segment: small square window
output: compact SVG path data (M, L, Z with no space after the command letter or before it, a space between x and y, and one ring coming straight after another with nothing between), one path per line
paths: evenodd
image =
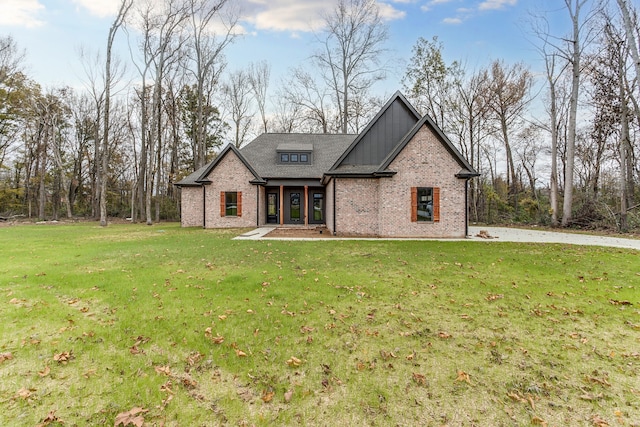
M293 162L298 162L298 154L291 154L290 157L290 161Z
M308 161L308 154L300 154L300 162L305 163L309 162Z
M280 160L282 163L286 163L289 162L289 154L287 153L282 153L280 156Z

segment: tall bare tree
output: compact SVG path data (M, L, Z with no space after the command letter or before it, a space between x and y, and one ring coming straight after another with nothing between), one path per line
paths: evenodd
M367 90L377 81L384 78L386 65L382 60L385 51L384 44L388 37L388 29L381 16L378 4L375 0L340 0L332 13L324 17L325 27L323 35L319 40L323 49L313 56L323 71L325 81L332 91L340 119L342 133L348 133L351 113L350 108L350 100L354 93Z
M233 141L234 145L239 149L246 141L247 135L251 125L253 114L251 111L251 87L248 74L241 69L230 74L227 81L223 86L223 90L233 125L234 136Z
M193 139L195 166L196 170L204 165L207 158L208 118L205 112L213 102L212 98L219 82L220 76L226 65L223 54L224 49L235 39L235 29L237 21L236 13L223 14L227 0L188 0L190 17L190 37L188 43L188 55L190 60L186 66L195 80L194 88L195 96L195 102L194 131L190 137ZM216 33L216 28L222 28L221 32Z
M100 207L100 226L107 226L107 180L109 160L110 109L111 99L111 91L116 80L114 76L112 65L112 54L113 44L118 30L123 24L126 16L133 4L133 0L121 0L120 6L116 17L112 23L108 34L107 41L105 64L105 79L104 102L103 131L102 148L100 151L100 189L99 193Z
M271 69L269 64L265 60L257 63L251 63L248 72L249 80L254 98L256 102L262 121L262 129L264 133L268 132L268 122L266 106L267 98L267 93L269 82Z
M562 216L561 225L565 227L571 224L573 212L574 169L578 104L579 100L580 86L580 80L582 68L581 62L583 51L582 39L584 38L582 28L585 20L581 21L581 10L588 0L564 0L568 14L571 20L572 28L571 34L567 40L568 48L566 52L568 60L571 66L571 92L569 104L568 129L566 144L566 162L564 184L563 214Z
M489 83L485 96L485 101L493 119L497 124L498 132L505 148L507 167L507 183L512 193L516 193L518 183L510 139L510 134L514 125L521 121L528 105L531 100L529 93L533 83L533 76L523 63L518 63L508 67L501 61L494 61L489 70Z

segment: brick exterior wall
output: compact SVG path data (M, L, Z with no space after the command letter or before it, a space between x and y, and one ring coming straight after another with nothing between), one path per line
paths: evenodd
M255 227L257 217L256 186L249 183L255 177L233 152L229 151L217 165L207 178L213 183L205 186L206 198L205 228ZM242 217L233 216L220 217L220 191L231 192L242 192Z
M190 227L203 226L202 219L203 221L203 191L201 187L182 187L180 191L181 195L181 227Z
M461 168L429 128L424 126L414 137L390 165L389 169L398 172L391 178L369 179L339 179L337 183L337 235L367 235L387 237L465 237L465 181L454 176ZM411 187L440 187L440 222L411 222Z

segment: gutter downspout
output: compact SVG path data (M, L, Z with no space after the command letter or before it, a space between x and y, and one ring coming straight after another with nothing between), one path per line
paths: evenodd
M468 177L465 181L465 238L467 238L469 234L468 213L469 208L468 191L468 187L469 179Z
M202 186L203 190L203 216L202 220L203 224L203 229L206 229L206 186L204 185Z
M256 185L256 202L257 206L256 213L256 227L259 228L260 226L259 221L260 223L260 210L259 199L260 191L259 193L260 187L261 186Z
M336 224L336 194L337 178L333 178L333 235L335 236L337 235Z

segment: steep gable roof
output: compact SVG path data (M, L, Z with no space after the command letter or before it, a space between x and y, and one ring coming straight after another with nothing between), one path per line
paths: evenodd
M391 163L423 126L428 126L437 136L439 140L460 166L461 170L455 175L461 178L471 178L479 175L444 133L428 114L425 114L423 118L419 120L413 128L399 142L384 160L376 171L377 174L384 174Z
M238 149L232 144L228 144L218 155L213 161L189 175L174 185L179 186L200 186L204 184L208 184L211 182L206 178L214 168L219 163L231 152L236 155L252 174L255 178L254 183L260 183L264 182L252 166Z
M395 147L398 143L414 126L422 117L400 92L396 92L382 108L335 163L330 171L336 170L342 167L350 167L350 169L366 170L370 170L372 165L379 165Z

